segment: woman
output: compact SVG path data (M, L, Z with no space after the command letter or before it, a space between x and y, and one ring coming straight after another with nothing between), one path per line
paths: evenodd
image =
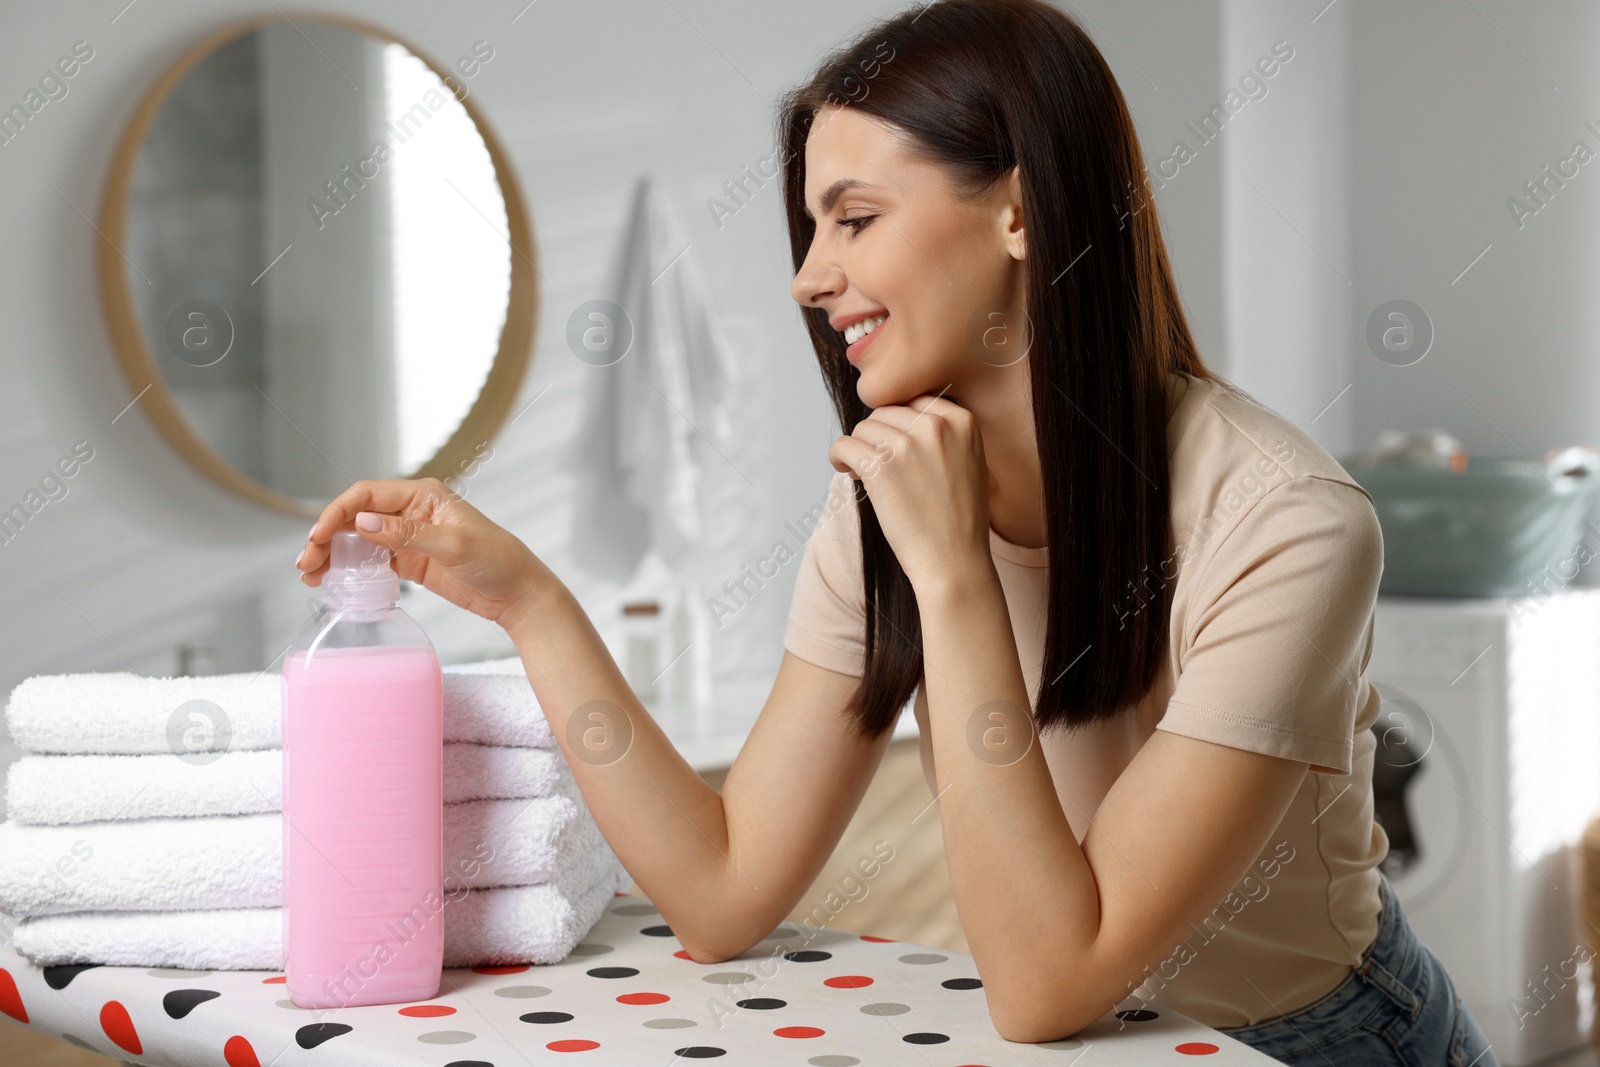
M1379 869L1388 841L1374 821L1371 779L1379 698L1365 676L1383 544L1370 499L1310 436L1213 376L1198 355L1180 306L1126 105L1103 58L1073 20L1039 0L943 0L872 27L782 100L779 123L797 299L844 431L829 451L837 473L800 566L778 678L719 796L687 765L636 699L574 596L524 545L433 480L358 482L326 507L296 565L317 585L334 531L351 520L394 551L398 573L506 628L599 827L695 961L721 962L753 946L788 914L833 850L913 694L929 788L938 799L955 900L1000 1035L1034 1043L1069 1036L1131 996L1185 1013L1289 1063L1493 1064L1483 1038L1437 960L1415 938ZM631 732L624 758L586 759L586 730Z

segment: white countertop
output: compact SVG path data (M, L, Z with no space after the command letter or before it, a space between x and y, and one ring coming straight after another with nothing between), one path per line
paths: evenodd
M677 749L698 773L725 769L731 766L748 735L748 725L743 731L731 731L703 736L677 737L670 728L667 732ZM903 711L891 735L895 741L919 736L919 729L915 716Z

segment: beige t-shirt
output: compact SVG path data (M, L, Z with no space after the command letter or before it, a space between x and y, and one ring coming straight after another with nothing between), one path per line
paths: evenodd
M1119 719L1072 731L1051 730L1040 739L1063 809L1079 841L1109 788L1155 728L1311 765L1287 813L1249 872L1180 945L1148 968L1131 993L1215 1027L1246 1025L1307 1005L1341 982L1376 935L1380 905L1378 864L1388 850L1388 838L1374 820L1371 782L1380 696L1366 677L1382 551L1381 533L1370 497L1325 450L1286 419L1225 386L1184 374L1170 380L1168 442L1174 558L1163 570L1173 583L1167 655L1151 691ZM837 474L801 561L784 643L792 654L832 671L862 675L865 619L857 514L849 475ZM1003 587L1030 699L1037 697L1047 603L1047 549L1010 544L990 529L991 552ZM926 701L919 690L914 711L922 728L922 760L931 793L935 785ZM1114 609L1121 614L1145 610L1132 598Z

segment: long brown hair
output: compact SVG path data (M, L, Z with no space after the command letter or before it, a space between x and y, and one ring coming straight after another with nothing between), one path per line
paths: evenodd
M959 196L979 195L1018 166L1027 241L1026 278L1031 400L1042 470L1049 567L1048 617L1034 720L1040 729L1085 724L1112 716L1144 696L1158 673L1168 625L1171 547L1166 420L1168 375L1180 371L1215 381L1197 351L1176 291L1130 113L1104 57L1072 18L1041 0L942 0L880 21L825 58L813 77L781 98L776 130L783 152L783 192L795 271L802 266L815 230L804 203L806 135L819 108L849 106L900 127L917 156L944 165ZM856 482L867 615L864 675L851 703L858 733L875 738L891 725L922 679L921 629L913 588L888 544L861 482ZM819 307L801 309L844 433L867 416L840 336ZM1127 622L1129 597L1143 605Z

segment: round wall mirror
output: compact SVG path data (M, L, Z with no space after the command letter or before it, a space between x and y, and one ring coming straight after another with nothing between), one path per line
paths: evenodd
M445 67L381 29L349 19L296 14L233 24L195 45L161 76L137 109L116 150L101 207L98 275L112 343L134 394L166 438L207 477L259 504L299 515L316 515L329 499L358 479L457 476L469 467L503 424L527 371L537 309L535 252L527 212L506 156L475 105L472 83L494 56L484 41Z

